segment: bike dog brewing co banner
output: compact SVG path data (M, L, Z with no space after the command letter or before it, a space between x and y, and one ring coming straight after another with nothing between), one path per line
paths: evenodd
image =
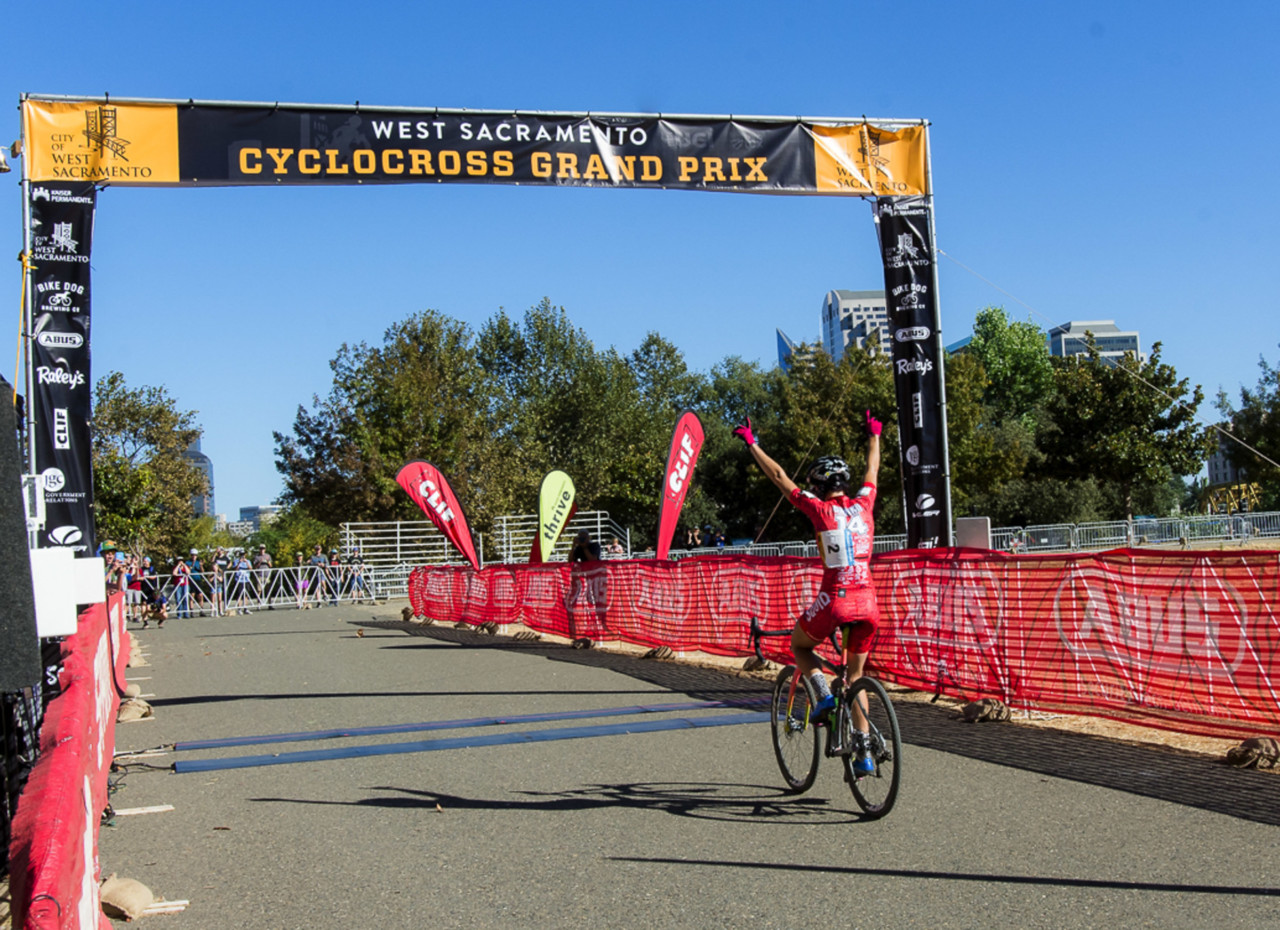
M921 197L879 200L875 207L884 267L886 297L892 345L892 367L896 393L902 455L903 486L909 548L924 548L950 545L950 524L946 488L941 359L938 354L938 316L934 282L934 247L927 199Z
M31 285L30 363L32 390L27 409L34 428L35 472L41 476L46 504L46 523L39 540L40 547L67 546L81 553L92 553L95 547L92 511L92 478L89 421L91 409L90 347L90 256L96 196L92 183L64 184L44 183L30 185L31 247L32 278Z

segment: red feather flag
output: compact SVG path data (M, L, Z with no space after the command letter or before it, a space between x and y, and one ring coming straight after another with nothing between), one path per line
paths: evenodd
M449 483L434 465L420 460L406 463L396 475L396 481L409 495L475 569L479 570L479 563L465 516Z
M677 422L664 474L656 552L657 559L662 560L667 558L674 533L676 529L694 467L704 440L704 434L701 422L693 410L686 410Z

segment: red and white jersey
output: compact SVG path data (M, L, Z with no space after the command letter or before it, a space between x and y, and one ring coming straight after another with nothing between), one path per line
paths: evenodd
M861 588L871 584L870 565L874 534L873 508L876 494L876 485L867 482L853 497L842 495L830 500L822 500L809 492L798 488L791 493L791 502L812 521L816 534L817 543L824 565L822 590L829 591L839 588Z

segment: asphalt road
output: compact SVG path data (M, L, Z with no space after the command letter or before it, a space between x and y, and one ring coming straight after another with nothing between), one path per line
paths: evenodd
M99 842L103 873L136 878L162 897L191 901L183 915L145 919L175 927L274 930L345 928L665 928L714 927L977 928L1280 927L1280 778L1156 748L1133 748L1089 737L999 724L969 725L928 704L899 705L906 744L903 789L895 810L882 821L863 821L836 765L825 762L812 791L797 797L782 792L766 722L634 732L657 721L741 718L741 708L687 708L612 716L567 713L764 697L766 685L755 679L671 663L442 627L402 624L396 604L178 621L136 633L150 666L129 669L155 707L155 719L118 726L118 752L177 744L179 751L127 762L110 801L117 810L172 803L174 812L116 817ZM384 728L331 739L192 748L195 741L340 729ZM569 727L590 735L550 741L515 737ZM462 722L534 714L560 718L483 726ZM291 753L373 753L379 754L291 761ZM203 769L245 757L275 764ZM442 749L481 736L492 744Z

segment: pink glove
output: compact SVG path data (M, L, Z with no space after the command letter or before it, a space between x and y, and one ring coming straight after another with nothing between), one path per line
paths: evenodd
M758 443L753 433L751 420L747 417L746 424L737 426L733 431L733 435L741 439L749 447Z
M871 415L870 410L866 410L866 429L869 436L880 436L882 431L882 423Z

